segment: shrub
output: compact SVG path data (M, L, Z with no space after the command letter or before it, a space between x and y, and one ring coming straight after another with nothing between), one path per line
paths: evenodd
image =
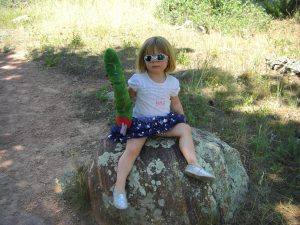
M56 183L60 186L62 190L60 194L62 198L66 200L77 210L84 212L88 211L90 208L90 202L88 188L88 181L87 176L88 170L87 166L83 165L77 165L75 169L72 171L67 172L64 176L61 177L56 179Z
M260 6L248 1L224 0L205 0L201 1L195 0L162 0L156 11L156 15L160 18L172 24L181 24L187 19L192 21L197 26L204 26L209 29L218 30L227 33L233 33L242 31L245 29L255 31L260 31L266 29L269 22L270 22L270 18Z
M262 6L266 11L269 14L276 18L285 18L289 16L293 16L300 8L300 4L299 0L256 0L256 2Z
M108 92L107 87L101 87L96 93L96 99L97 99L102 102L106 102L109 98L108 96Z

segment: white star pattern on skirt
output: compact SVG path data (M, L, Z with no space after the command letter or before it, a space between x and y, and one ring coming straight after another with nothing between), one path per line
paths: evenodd
M162 133L167 131L179 123L185 123L186 121L184 115L178 114L172 112L165 116L148 117L140 118L133 118L131 127L127 129L127 131L126 135L122 135L120 132L120 127L118 126L114 126L111 131L111 132L108 136L108 138L114 142L119 142L123 143L127 141L127 139L134 138L146 137L151 136Z

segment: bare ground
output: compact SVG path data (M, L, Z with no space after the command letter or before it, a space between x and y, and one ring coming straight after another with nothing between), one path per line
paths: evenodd
M66 171L71 171L75 161L88 162L94 152L99 146L99 140L107 135L109 128L108 123L111 111L95 99L95 92L103 85L108 85L107 81L94 75L85 78L61 74L51 69L47 70L38 63L29 61L25 58L23 52L18 51L12 54L0 54L0 225L96 225L91 214L81 214L58 194L59 190L55 179L64 175ZM291 208L282 205L279 209L289 224L298 224L299 212L299 207Z
M69 224L76 225L91 225L96 224L90 215L82 215L70 206L58 193L55 180L66 172L72 170L73 161L88 161L91 157L93 151L97 148L99 139L107 134L108 126L104 119L95 117L92 121L85 122L77 117L83 112L79 105L73 102L76 96L85 96L99 88L101 81L95 77L90 80L67 76L42 69L38 63L27 61L22 52L8 54L0 54L0 190L0 225L53 225L65 225Z

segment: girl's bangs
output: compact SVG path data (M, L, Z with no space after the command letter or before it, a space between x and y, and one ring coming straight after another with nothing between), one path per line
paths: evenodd
M154 42L150 43L149 44L146 48L145 54L154 54L156 48L158 52L161 53L167 54L168 53L166 49L166 45L165 47L163 44L156 41L157 42L152 41Z

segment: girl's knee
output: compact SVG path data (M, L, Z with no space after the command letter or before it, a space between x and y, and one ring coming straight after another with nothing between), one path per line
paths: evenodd
M136 158L139 154L141 149L139 147L135 146L126 146L126 148L124 154L128 155L127 156Z
M179 126L180 124L180 128L183 134L191 133L192 132L192 128L190 127L191 126L185 123L180 123Z
M176 125L172 131L172 135L179 137L182 137L187 135L191 135L192 129L188 124L184 123L180 123Z
M190 134L192 131L192 129L190 125L189 124L185 124L185 128Z
M135 156L139 155L140 152L147 138L142 138L138 139L129 139L127 142L125 150L124 154L125 152L126 154Z

